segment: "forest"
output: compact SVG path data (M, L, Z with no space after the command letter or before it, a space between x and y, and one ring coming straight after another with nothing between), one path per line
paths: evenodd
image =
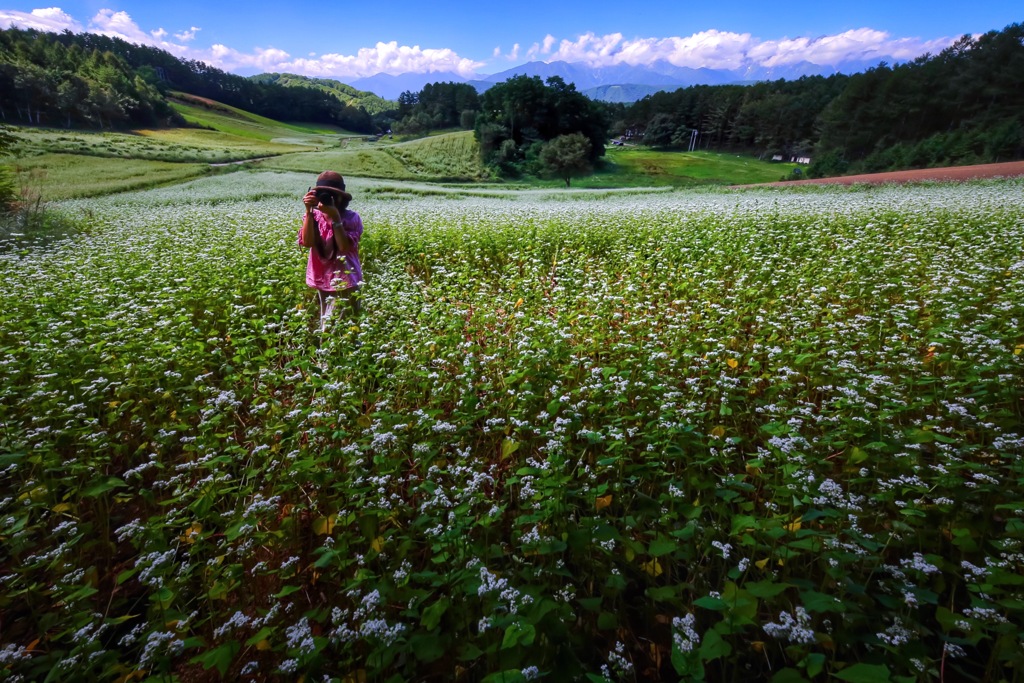
M207 98L277 120L329 124L357 132L374 132L374 117L363 108L344 103L337 96L313 86L297 87L281 84L271 79L253 79L231 74L194 60L182 60L159 48L133 44L117 38L86 33L47 33L31 30L9 29L0 31L0 121L50 126L98 128L124 128L134 126L183 125L165 99L169 91L176 90Z

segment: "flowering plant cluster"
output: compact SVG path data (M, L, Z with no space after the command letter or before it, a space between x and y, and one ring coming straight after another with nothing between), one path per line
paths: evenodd
M714 680L847 681L1010 680L1024 675L1024 463L1024 210L1020 180L878 188L683 192L530 193L352 182L365 225L363 316L331 320L323 334L302 276L295 173L234 173L180 186L61 205L89 230L45 245L4 244L0 253L0 517L0 680L489 680Z

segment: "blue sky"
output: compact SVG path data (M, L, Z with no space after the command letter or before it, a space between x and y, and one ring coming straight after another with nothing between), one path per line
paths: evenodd
M661 58L679 66L735 69L753 63L771 66L806 61L830 66L849 60L906 59L938 51L963 34L976 34L1024 21L1024 8L1019 0L977 0L968 3L943 0L856 0L852 2L688 2L673 0L615 3L580 0L503 2L451 0L392 0L382 3L289 3L224 0L91 0L59 1L58 5L0 0L0 28L15 26L52 30L93 31L160 47L181 57L201 60L219 68L244 75L277 70L349 81L379 73L454 72L466 77L497 72L531 60L584 62L596 66L644 64Z

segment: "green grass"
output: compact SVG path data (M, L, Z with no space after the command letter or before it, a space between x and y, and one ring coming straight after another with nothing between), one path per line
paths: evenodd
M337 144L337 135L358 135L341 129L318 124L285 123L250 113L240 109L214 101L187 95L181 94L171 101L172 107L190 123L210 128L239 137L270 142L282 138L293 140L301 140L306 144L312 146L331 144Z
M752 157L713 152L675 152L629 147L609 147L605 158L610 168L606 171L579 181L580 186L630 185L641 184L684 186L713 184L720 185L747 184L778 181L792 170L797 164L765 162Z
M130 190L149 188L186 181L210 172L210 165L195 163L176 163L138 159L122 159L71 154L53 154L49 153L16 160L12 165L20 185L31 189L31 193L45 201L97 196Z
M291 171L316 172L325 168L336 168L345 175L382 179L430 181L472 181L487 178L487 173L479 161L478 148L471 131L460 131L397 143L351 140L343 141L343 147L319 152L284 155L261 163L261 167Z

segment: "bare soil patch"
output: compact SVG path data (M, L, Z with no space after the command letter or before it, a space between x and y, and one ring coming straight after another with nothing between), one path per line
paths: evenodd
M875 184L920 182L927 181L961 181L984 178L1024 176L1024 161L1000 163L952 167L921 169L902 171L854 175L828 178L773 182L755 185L733 186L738 188L749 187L793 186L813 184Z

